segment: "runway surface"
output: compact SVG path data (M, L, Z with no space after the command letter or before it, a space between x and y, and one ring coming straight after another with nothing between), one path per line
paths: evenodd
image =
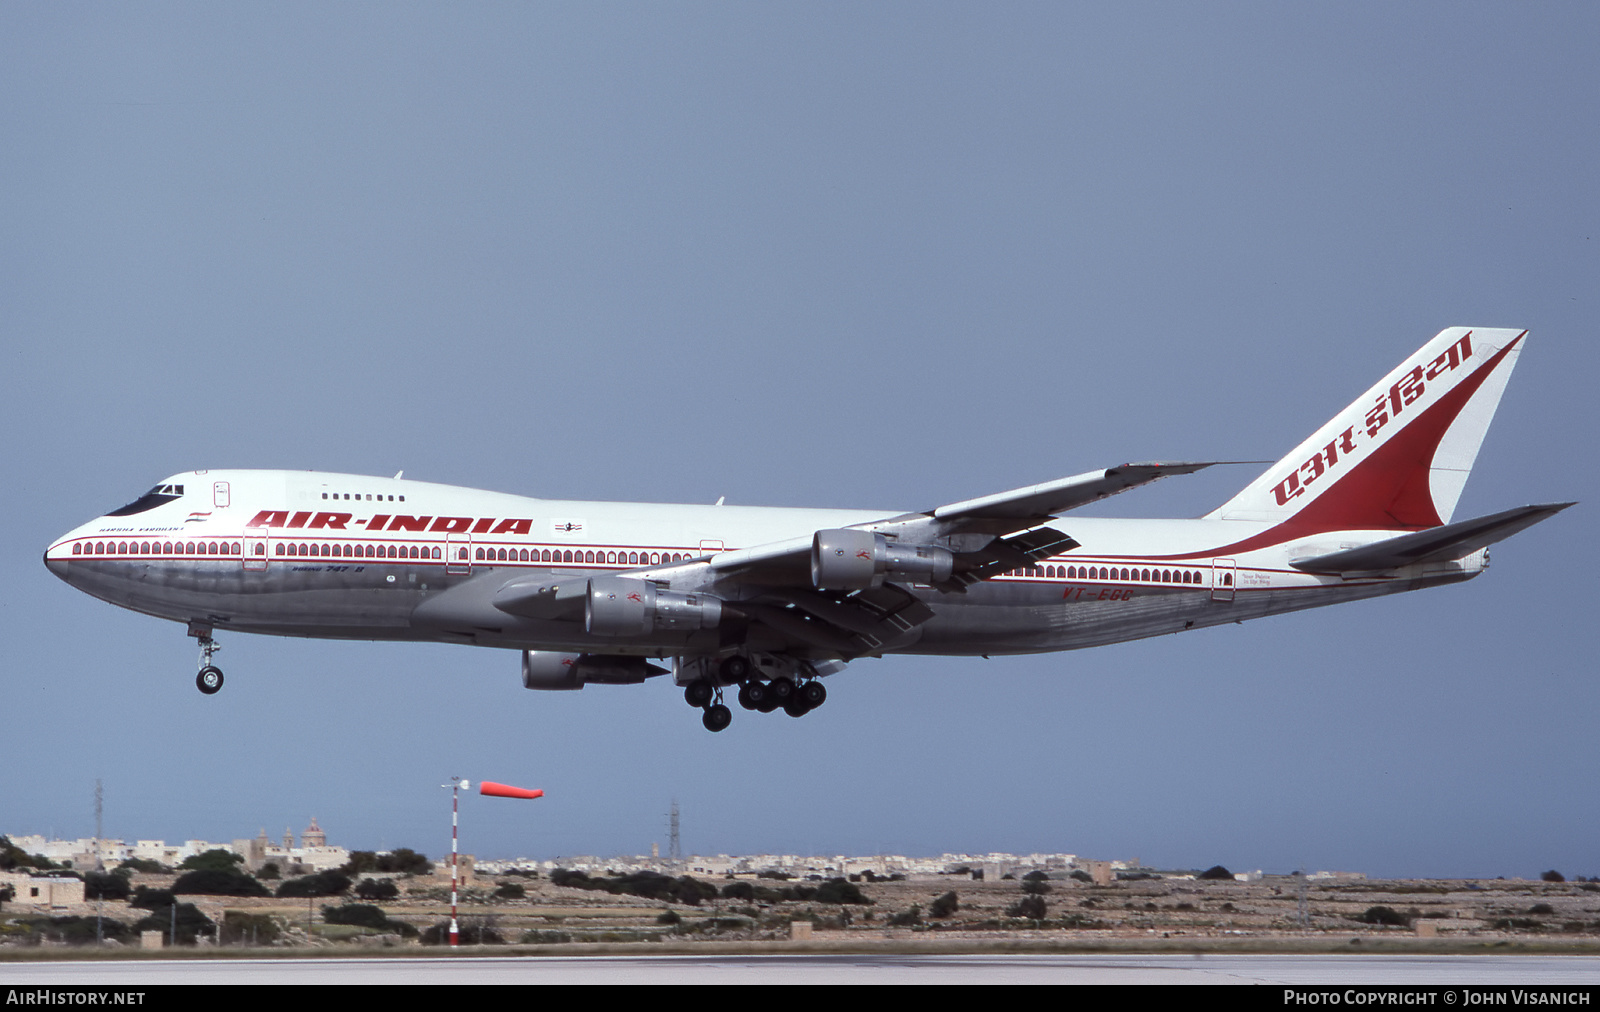
M487 984L1057 984L1470 985L1600 985L1600 956L1441 955L1045 955L1023 954L965 955L863 954L855 955L798 955L390 958L347 959L0 962L0 986L61 985L137 988L142 985L203 984L389 985L482 983Z

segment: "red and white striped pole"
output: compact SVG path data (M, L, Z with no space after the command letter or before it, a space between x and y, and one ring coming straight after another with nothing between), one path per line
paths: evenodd
M458 834L459 790L470 790L470 781L452 776L450 784L440 785L452 790L451 903L451 915L449 927L449 946L459 946L458 913ZM534 799L544 796L541 789L527 789L486 781L480 781L480 793L484 795L525 799Z
M451 861L452 886L451 891L451 915L449 927L449 945L456 948L459 944L459 937L457 913L458 901L458 801L459 789L470 789L469 782L453 776L451 786L452 792L452 838Z

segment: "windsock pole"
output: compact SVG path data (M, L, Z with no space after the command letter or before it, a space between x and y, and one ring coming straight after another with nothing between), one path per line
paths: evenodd
M458 915L458 829L459 789L470 789L470 782L453 776L450 786L452 793L452 835L451 868L452 885L451 890L451 916L449 926L449 945L456 948L459 944Z
M449 926L449 945L456 948L459 944L458 911L458 833L459 791L470 790L470 780L452 776L451 783L440 786L451 789L452 794L451 897L451 916ZM480 781L480 793L484 795L524 799L535 799L543 796L542 789L528 789L487 781Z

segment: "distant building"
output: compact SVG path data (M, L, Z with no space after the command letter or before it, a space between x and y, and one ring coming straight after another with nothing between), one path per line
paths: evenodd
M131 859L150 861L174 869L187 859L214 849L228 850L241 855L249 872L257 872L269 862L276 862L283 873L297 866L316 872L339 868L350 860L347 848L327 846L325 833L314 818L302 837L302 846L295 847L292 831L286 830L282 846L272 844L263 828L255 839L236 839L226 844L191 839L180 845L168 845L162 840L138 840L131 847L122 840L103 839L49 840L40 835L11 836L12 843L24 851L79 870L91 870L101 861L109 870Z
M68 907L85 903L85 886L82 880L70 877L38 876L15 872L0 872L0 887L10 885L15 892L14 905L31 907L42 910Z

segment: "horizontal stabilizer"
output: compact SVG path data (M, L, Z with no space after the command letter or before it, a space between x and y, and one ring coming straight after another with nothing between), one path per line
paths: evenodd
M1567 502L1526 506L1388 539L1366 546L1323 555L1290 563L1299 570L1317 573L1336 573L1395 569L1410 565L1459 559L1521 531L1575 504Z

